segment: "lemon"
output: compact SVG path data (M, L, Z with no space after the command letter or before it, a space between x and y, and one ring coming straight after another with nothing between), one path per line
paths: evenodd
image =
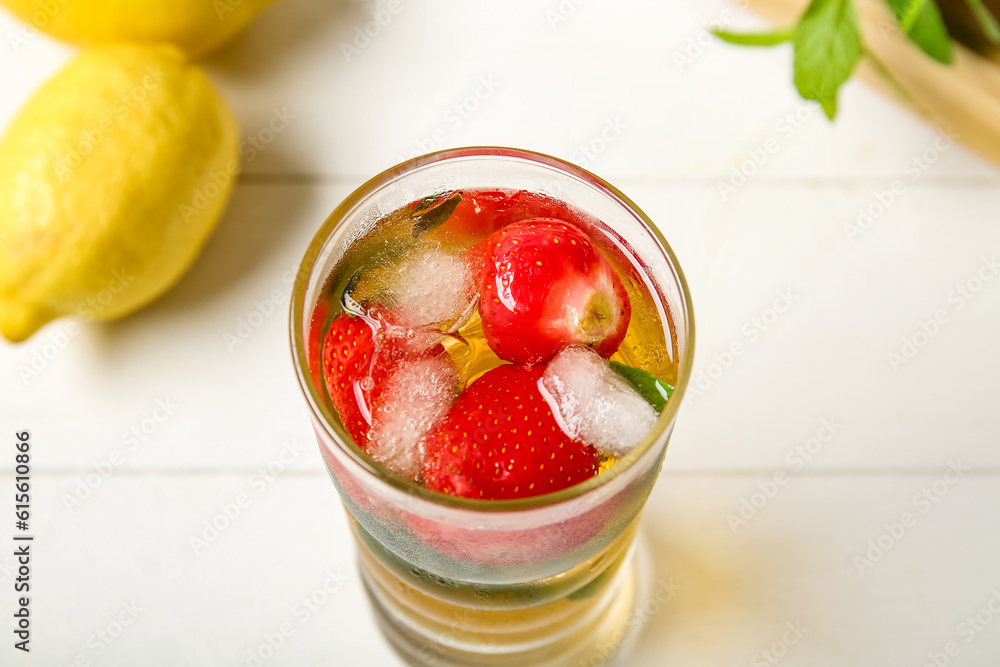
M89 320L107 320L122 316L153 300L171 286L192 263L223 210L238 172L238 128L227 106L198 67L188 63L176 47L119 45L86 49L41 88L19 113L0 142L0 334L12 341L22 341L51 319L72 313Z
M23 21L64 41L82 45L96 45L123 42L173 43L192 56L200 56L213 51L240 33L271 0L0 0L2 4ZM10 39L18 39L15 32Z

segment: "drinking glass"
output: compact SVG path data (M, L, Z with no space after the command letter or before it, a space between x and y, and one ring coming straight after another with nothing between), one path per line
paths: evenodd
M651 220L621 192L588 171L547 155L509 148L471 147L437 152L412 159L379 174L352 193L330 215L308 246L293 288L290 311L293 360L326 466L346 509L356 543L361 577L380 627L391 645L408 664L449 667L606 665L619 658L638 625L629 618L642 599L635 558L638 519L660 469L691 370L694 329L689 291L676 257ZM443 495L392 473L372 461L350 438L325 392L320 362L326 294L349 247L388 214L407 204L438 193L469 189L528 191L558 199L593 218L600 245L632 258L633 273L653 296L657 316L631 325L659 327L671 376L662 378L676 389L646 438L607 470L583 483L547 495L511 500L483 500Z

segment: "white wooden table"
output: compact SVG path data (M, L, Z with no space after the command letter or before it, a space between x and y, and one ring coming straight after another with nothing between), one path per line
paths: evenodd
M859 81L845 86L836 125L799 101L790 84L790 50L740 50L705 38L711 20L747 28L763 25L750 11L719 1L658 2L587 0L405 2L376 36L347 57L345 48L370 19L368 5L345 1L280 0L206 68L233 107L245 134L267 144L252 157L215 235L190 273L166 297L129 319L66 336L66 321L53 323L22 346L0 345L0 517L0 664L44 666L398 665L375 628L357 578L346 522L316 449L287 351L287 270L296 266L313 232L338 202L366 178L412 154L455 145L496 144L528 148L575 160L619 186L654 218L677 252L692 284L698 328L697 387L683 406L661 478L642 519L658 581L673 581L680 591L648 615L632 665L639 667L721 665L1000 665L1000 278L1000 172ZM30 428L34 450L33 650L28 656L12 649L12 433ZM15 52L6 36L19 25L0 13L0 122L5 124L34 88L72 56L73 49L39 35ZM226 337L258 307L266 316L244 343L227 346ZM251 501L219 533L204 528L232 505L240 493ZM760 165L734 192L719 187L755 155ZM852 234L861 208L874 214L863 234ZM898 179L903 192L880 210L879 201ZM289 117L278 133L263 132L277 112Z

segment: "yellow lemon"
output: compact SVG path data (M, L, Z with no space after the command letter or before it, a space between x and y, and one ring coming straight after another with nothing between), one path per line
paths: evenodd
M271 0L0 0L2 4L23 21L64 41L82 45L95 45L122 42L173 43L192 56L200 56L213 51L240 33ZM10 39L17 39L16 32Z
M223 211L238 172L238 129L230 111L202 71L174 47L119 45L87 49L40 89L15 118L0 143L0 334L12 341L22 341L51 319L70 314L106 321L129 313L159 296L175 282L191 264Z

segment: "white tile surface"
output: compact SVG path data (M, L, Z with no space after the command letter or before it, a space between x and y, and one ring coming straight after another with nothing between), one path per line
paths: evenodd
M99 665L233 665L286 619L297 633L267 665L397 665L375 630L358 585L344 521L314 445L288 353L284 302L243 345L228 350L224 336L277 289L280 303L291 287L283 278L329 211L361 181L420 149L483 143L518 145L576 160L617 184L651 215L674 246L692 284L698 323L697 370L719 375L685 403L661 479L644 519L658 577L674 577L683 592L646 626L634 666L748 664L797 620L810 629L784 662L808 665L920 665L952 639L962 650L952 664L993 665L1000 659L1000 619L965 641L956 628L1000 587L999 433L1000 280L991 280L960 309L953 291L1000 251L1000 172L957 144L915 179L908 160L934 145L936 131L857 81L844 88L839 120L832 126L793 95L788 49L749 51L710 42L698 53L693 46L710 20L762 26L750 12L724 2L584 2L554 27L546 16L559 2L410 2L362 52L347 60L341 48L368 19L364 2L281 0L207 68L250 136L284 108L296 117L250 163L221 225L193 270L162 300L123 322L86 328L59 348L67 324L55 322L22 346L0 345L0 428L32 428L36 445L37 651L27 658L0 647L0 664L66 665L82 652ZM40 35L15 52L5 37L18 26L6 13L0 15L0 123L6 123L38 84L70 58L74 50ZM196 557L186 540L287 446L295 458L215 544ZM863 577L851 560L906 510L918 521ZM735 535L725 519L781 468L790 481ZM143 609L136 623L99 657L87 639L134 599ZM911 361L894 370L887 356L941 308L949 318ZM300 625L292 607L339 568L348 579L317 615ZM913 496L957 461L972 470L924 515ZM746 184L723 199L719 185L770 138L779 146ZM898 178L906 191L861 235L851 239L845 229ZM65 498L117 450L125 461L78 508L67 510ZM783 290L795 299L764 331L755 325ZM609 122L623 129L598 152L582 152ZM712 369L734 342L745 350L727 369ZM0 615L8 617L12 594L0 568ZM160 400L177 406L161 424L149 420ZM482 98L464 118L454 108L478 89ZM804 455L826 420L837 432ZM10 459L0 458L1 487L10 489Z

